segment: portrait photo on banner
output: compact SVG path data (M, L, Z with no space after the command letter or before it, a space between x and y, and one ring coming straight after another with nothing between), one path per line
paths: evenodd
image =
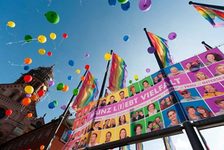
M207 51L201 54L199 54L200 59L201 59L206 66L208 66L212 64L220 61L223 60L224 56L224 54L217 48L215 48L215 49Z
M151 79L153 80L154 85L158 83L163 80L163 79L167 76L163 74L161 70L157 72L156 72L151 75Z
M139 82L139 86L140 84L141 91L143 91L149 88L154 85L153 80L152 82L151 76L147 76L149 77L146 77L140 81Z
M164 123L162 115L162 113L158 113L154 115L146 118L145 120L146 122L146 132L150 132L159 130L164 128Z
M118 126L116 129L116 138L115 139L117 140L124 139L128 137L130 137L131 133L130 135L130 124L125 124L127 125Z
M174 97L174 92L169 93L171 94L165 96L159 100L160 108L162 110L163 110L171 106L177 102L177 100L175 96Z
M196 101L183 103L182 104L184 110L188 116L189 120L195 121L208 118L213 117L214 115L212 111L205 102L206 101L200 100Z
M131 117L131 122L134 122L145 118L146 112L145 114L144 108L141 108L134 111L131 111L130 115Z
M181 102L189 102L199 100L203 99L202 98L198 92L196 88L189 88L191 89L187 89L176 91L176 94L178 98L180 101Z
M144 107L144 111L146 115L145 116L147 117L152 116L158 113L159 111L160 113L160 109L159 102L157 101L153 102L155 103L151 103Z
M130 122L130 113L126 113L122 115L119 115L117 118L118 122L118 126L126 124L130 124L131 120Z
M208 84L204 86L197 87L197 89L202 97L204 98L202 99L206 99L218 96L224 95L224 90L223 86L219 83L215 83L211 84Z
M164 69L165 72L168 77L175 77L183 73L185 73L183 68L182 67L180 63L178 63L173 65L172 65Z
M162 111L164 121L165 127L170 127L178 125L181 123L179 116L179 112L181 114L176 108L174 104L173 106L169 107L169 108Z
M193 72L198 71L201 67L205 66L204 65L200 59L199 57L195 56L190 58L189 58L181 62L182 67L184 68L185 72Z
M210 71L211 71L214 76L217 76L224 75L224 60L220 61L209 66L208 67Z
M121 101L129 97L128 89L126 88L124 88L122 89L117 92L116 92L118 99L118 101Z
M216 116L220 115L224 115L224 94L223 96L213 97L215 98L206 99L206 102L215 114Z
M113 128L117 126L117 121L118 123L117 119L118 121L117 117L112 117L114 118L108 118L101 121L102 123L102 129L108 129Z
M131 97L139 93L140 93L141 90L140 89L139 82L135 82L137 83L133 83L132 85L128 86L129 97Z
M187 73L192 82L200 81L208 79L214 76L210 73L210 71L205 67L203 68L202 68L197 71L193 72L189 72Z
M131 126L131 135L132 137L136 135L140 135L144 133L146 133L146 124L145 119L143 119L132 123Z
M119 98L117 94L115 93L111 93L113 94L109 94L106 98L107 98L107 105L109 105L114 104L120 102L118 100Z
M101 131L100 142L100 144L102 144L110 142L117 140L119 139L116 139L116 133L117 135L115 128L110 128L112 129L106 129Z
M100 138L101 134L100 136L101 132L102 131L92 131L90 135L90 137L88 145L90 147L95 146L100 144Z

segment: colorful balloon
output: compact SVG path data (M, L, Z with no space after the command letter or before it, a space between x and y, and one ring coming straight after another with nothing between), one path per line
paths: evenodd
M129 84L132 84L132 80L129 80Z
M57 90L62 90L64 88L64 84L63 83L59 83L57 86Z
M63 110L65 110L67 106L66 105L62 105L60 108Z
M104 58L106 61L109 61L111 58L112 57L110 53L105 53Z
M67 85L65 85L62 90L63 92L67 92L69 90L69 86Z
M15 22L13 21L8 21L7 24L8 27L13 28L16 26Z
M80 69L76 69L75 73L76 72L78 74L82 73L81 72L81 70Z
M146 73L149 73L150 72L150 68L146 68Z
M53 86L55 84L54 81L49 81L48 83L49 87Z
M53 101L54 107L57 107L58 105L58 101L56 100Z
M38 42L42 44L45 43L46 43L47 40L46 36L42 35L39 35L37 38Z
M90 69L90 65L86 64L88 65L85 65L85 69L88 70Z
M24 70L27 70L25 71L29 70L29 66L25 65L27 66L24 66Z
M111 6L115 6L116 4L116 0L108 0L109 5Z
M32 77L31 75L25 75L23 78L24 82L27 83L31 82L33 78Z
M125 42L129 40L129 36L127 35L126 34L123 38L123 39Z
M25 58L24 60L24 64L31 64L32 63L32 59L30 58Z
M49 37L50 35L50 39L55 40L57 36L56 34L52 32L53 33L50 33Z
M130 2L128 1L127 3L123 4L121 4L121 9L125 11L127 11L130 7Z
M74 96L78 95L79 90L76 88L73 90L73 95L76 95Z
M31 112L27 114L27 118L32 118L33 116L33 114Z
M13 112L12 109L7 109L6 111L5 109L5 114L7 117L11 116Z
M135 82L136 81L139 79L138 75L134 75Z
M25 86L24 91L28 94L32 94L34 92L34 88L30 85L26 85L28 86Z
M48 57L49 56L52 56L53 54L53 53L49 51L50 52L47 52Z
M54 11L48 11L48 12L44 14L46 19L49 20L47 21L53 24L55 24L59 23L60 19L59 15Z
M31 99L27 97L26 97L22 99L22 104L23 106L27 106L31 103Z
M128 2L128 0L118 0L119 3L124 4Z
M85 77L83 75L81 78L81 81L84 81L85 79Z
M90 56L90 54L89 53L85 53L84 57L87 58L91 57Z
M154 47L150 47L147 49L148 53L152 54L156 51Z
M139 0L139 9L143 11L144 12L148 11L151 7L151 0Z
M26 97L31 98L32 94L26 94Z
M44 150L45 146L43 145L41 145L40 148L40 150Z
M67 78L68 80L72 80L72 76L70 74Z
M41 97L44 95L45 95L45 91L43 90L39 90L37 93L38 96Z
M168 36L169 40L174 40L176 38L177 34L175 32L171 32L171 34L170 32Z
M40 55L44 55L46 52L46 50L42 48L38 50L38 52Z
M54 103L55 102L51 102L48 104L48 108L51 109L55 108Z
M68 34L67 33L63 33L62 36L65 40L66 39L68 38Z
M32 36L30 35L25 35L24 40L27 42L31 42L32 40Z
M74 61L73 60L69 60L68 63L70 66L74 66Z
M30 97L32 101L37 101L39 97L38 96L37 94L34 94Z

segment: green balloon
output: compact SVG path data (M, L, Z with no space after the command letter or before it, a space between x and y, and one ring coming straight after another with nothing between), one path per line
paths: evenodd
M129 84L132 84L132 80L129 80Z
M31 42L32 40L32 36L30 35L25 35L24 40L27 42Z
M53 24L55 24L59 23L60 19L59 15L55 12L53 11L47 11L49 12L45 13L45 16L48 21Z
M73 90L73 93L75 96L78 95L78 89L77 88Z
M58 106L58 101L54 100L53 103L55 108L56 107Z
M57 86L57 90L62 90L64 88L64 84L63 83L59 83Z
M119 3L124 4L128 2L128 0L118 0Z

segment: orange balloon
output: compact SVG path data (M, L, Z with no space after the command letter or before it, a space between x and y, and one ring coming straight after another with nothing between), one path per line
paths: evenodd
M33 114L32 113L28 113L27 116L28 118L32 118Z
M85 79L84 75L83 77L82 75L81 80L84 81Z
M33 94L31 97L32 102L33 101L37 101L39 97L37 96L39 95Z
M31 64L32 63L32 59L30 58L25 58L24 61L25 64Z
M23 97L22 104L22 105L27 106L31 103L31 99L27 97L25 97L24 99Z
M68 85L64 85L64 88L62 90L63 92L67 92L69 90L69 86Z
M43 145L41 145L40 148L40 150L44 150L45 146Z

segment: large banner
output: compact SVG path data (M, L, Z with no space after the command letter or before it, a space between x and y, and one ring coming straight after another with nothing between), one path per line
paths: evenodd
M159 71L117 92L100 99L98 109L95 108L96 104L94 102L82 109L81 113L77 113L77 116L74 122L74 132L68 143L66 144L65 149L76 149L94 146L142 134L159 130L181 124L184 120L190 120L195 121L219 115L224 114L224 56L218 48L214 49L190 58ZM96 114L94 124L92 121L95 113Z

